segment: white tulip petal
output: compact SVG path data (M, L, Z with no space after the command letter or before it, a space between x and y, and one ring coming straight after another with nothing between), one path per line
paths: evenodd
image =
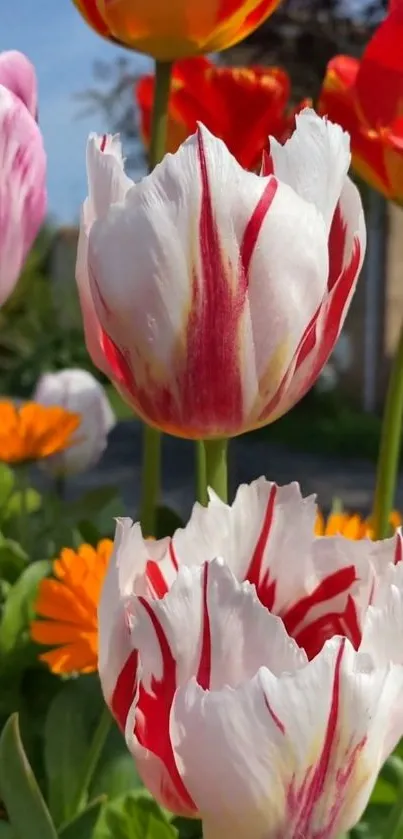
M250 681L236 688L207 692L193 681L177 690L171 714L170 733L178 769L208 828L207 836L229 835L235 839L260 839L280 835L286 837L320 835L332 838L352 826L364 809L379 770L382 730L403 682L402 673L374 669L365 656L359 657L347 642L334 638L310 664L294 673L277 678L264 668Z
M306 109L296 116L296 130L283 146L274 138L270 136L270 153L275 175L283 182L290 185L304 200L313 203L322 214L329 232L333 217L350 164L350 137L340 126L320 117L311 109Z

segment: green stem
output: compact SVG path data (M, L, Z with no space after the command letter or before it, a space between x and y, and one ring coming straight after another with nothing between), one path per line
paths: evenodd
M155 88L152 118L151 138L149 152L149 167L150 171L161 161L165 153L167 132L169 95L171 82L172 68L172 62L156 61L155 72Z
M143 536L148 537L156 535L156 511L158 502L160 487L161 441L161 432L144 424L143 434L142 487L140 513L140 518Z
M147 536L156 536L156 510L159 498L161 471L161 432L144 425L143 447L142 480L140 511L140 518L143 534ZM157 61L155 69L155 86L150 147L149 152L149 167L150 171L161 161L165 153L168 117L168 108L172 69L172 62L161 62Z
M103 750L112 725L112 717L106 705L103 709L91 743L88 750L78 786L76 796L72 803L72 810L71 817L75 816L86 805L88 796L88 791Z
M30 524L28 504L29 474L29 466L22 464L18 470L18 481L20 496L20 542L23 548L28 552L32 549L30 542Z
M228 484L227 457L228 439L214 439L212 440L204 440L205 463L206 473L206 491L208 487L214 490L219 497L226 503L228 499Z
M395 803L392 807L384 829L382 833L385 839L401 839L403 832L403 784L400 784L397 794L397 799Z
M65 498L66 483L65 476L61 474L56 476L54 483L56 494L60 501L63 501Z
M206 472L206 461L204 445L203 441L199 440L195 442L196 465L196 495L197 499L203 506L207 506L208 500Z
M387 537L389 533L389 517L395 501L396 488L400 453L403 412L403 327L402 325L397 349L392 364L383 418L381 438L378 461L373 513L373 523L375 540Z

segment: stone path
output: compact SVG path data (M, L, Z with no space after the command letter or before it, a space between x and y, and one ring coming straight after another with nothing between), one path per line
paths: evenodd
M239 437L231 442L230 484L232 493L240 482L248 482L263 474L281 484L295 480L299 481L305 495L316 491L321 508L329 510L334 496L340 497L348 509L365 513L369 512L374 483L374 465L363 460L295 452L283 446L260 440L253 442ZM118 488L128 513L135 515L138 507L140 486L141 426L134 421L120 423L112 433L107 451L95 469L69 482L68 495L75 498L84 490L104 485L113 485ZM165 436L163 448L163 466L164 472L163 501L186 518L194 501L194 476L193 471L194 455L192 443ZM400 480L397 505L403 510L403 474Z

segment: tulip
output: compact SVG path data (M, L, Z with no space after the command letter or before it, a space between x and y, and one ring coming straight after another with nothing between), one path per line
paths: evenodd
M286 72L277 67L219 67L203 56L175 63L173 70L169 108L167 151L176 152L182 142L197 130L197 124L200 119L211 132L224 141L230 151L242 166L250 169L258 167L269 133L283 141L293 132L295 114L287 111L290 92L290 82ZM143 76L136 86L135 91L140 113L142 137L147 147L150 143L152 109L155 84L154 75Z
M126 193L132 185L132 181L124 175L120 138L111 136L100 138L90 135L87 148L87 166L89 194L82 207L79 237L77 253L76 278L83 320L85 339L88 352L95 366L110 379L121 393L124 391L124 382L118 366L114 359L114 350L99 321L91 294L88 270L88 236L94 221L104 215L113 203L123 200Z
M33 399L44 406L61 406L80 415L81 421L69 448L43 462L44 468L56 477L71 474L76 474L94 466L99 460L106 447L108 434L116 424L116 420L104 390L100 383L87 371L79 369L66 369L59 372L43 374L38 381Z
M44 219L46 208L46 159L41 134L34 118L36 110L36 89L32 66L25 57L15 53L3 53L0 57L0 135L1 141L0 164L1 173L0 192L0 305L4 303L13 290L22 268L23 264Z
M0 53L0 84L12 91L24 104L34 118L36 118L37 112L37 84L35 70L32 64L24 54L17 51L12 50Z
M170 61L178 58L222 50L235 44L246 37L263 23L277 7L279 0L204 0L202 5L191 0L170 0L169 4L162 0L73 0L76 6L88 24L99 34L132 49L148 54L160 61Z
M208 508L195 506L188 525L168 540L145 543L139 526L126 519L118 521L114 549L102 592L99 610L99 669L105 698L122 730L142 780L162 806L183 816L202 817L205 839L276 839L280 836L331 839L349 830L357 822L366 805L381 765L403 735L403 653L401 644L403 604L402 534L383 542L314 536L316 509L313 496L303 499L296 483L281 488L263 479L239 488L231 508L212 494Z
M167 432L190 438L230 437L271 422L290 408L314 383L336 342L361 268L365 247L365 231L360 195L347 176L350 159L348 136L338 127L307 110L296 117L297 129L283 147L271 138L271 151L265 158L262 177L243 170L220 141L202 127L174 155L170 155L136 186L125 177L120 160L110 152L114 141L106 142L107 162L94 139L90 139L91 159L89 168L90 194L99 196L97 216L88 232L89 247L83 273L90 278L91 313L96 313L108 362L124 384L131 406L146 422Z
M319 111L338 122L350 133L353 165L359 175L388 199L403 202L403 120L401 116L401 104L403 92L403 56L401 48L403 33L403 11L397 2L383 23L379 26L360 60L339 54L329 62L319 101Z

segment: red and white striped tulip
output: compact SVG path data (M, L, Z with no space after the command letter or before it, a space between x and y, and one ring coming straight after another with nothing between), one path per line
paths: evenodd
M331 839L349 830L361 817L382 764L403 734L403 573L401 533L383 542L353 541L341 536L318 538L314 536L316 508L313 497L302 499L297 483L281 488L262 479L241 487L231 508L212 494L208 509L195 505L189 524L169 539L153 542L143 540L139 525L125 519L118 522L114 550L101 598L99 613L99 669L105 697L123 731L143 781L161 804L180 815L202 817L206 839L273 839L302 836L306 839Z
M168 154L150 175L135 185L125 177L119 156L112 160L111 139L104 142L109 162L105 163L99 142L90 141L92 160L88 168L91 195L101 197L89 234L88 262L84 262L89 309L98 316L106 358L115 378L121 377L135 411L152 425L182 437L201 438L233 436L268 423L287 411L314 384L338 337L361 268L365 247L365 228L359 193L346 174L350 163L349 138L340 128L306 109L296 119L296 131L283 147L271 138L271 154L265 158L262 176L243 170L222 142L202 127L172 155Z
M0 54L0 169L1 173L0 188L0 305L4 303L14 289L26 257L43 222L46 210L46 158L41 134L36 122L36 81L33 67L25 56L15 52Z

